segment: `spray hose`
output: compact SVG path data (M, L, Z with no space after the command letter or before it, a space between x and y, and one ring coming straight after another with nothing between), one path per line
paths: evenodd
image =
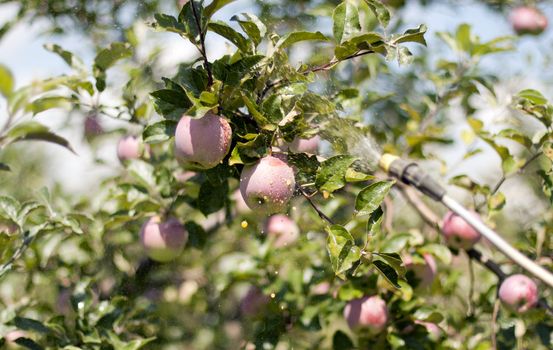
M391 176L406 184L414 187L429 197L441 203L453 212L462 218L483 236L500 251L514 262L539 279L553 289L553 274L530 259L512 246L498 234L472 215L466 208L452 198L448 196L446 190L417 164L413 162L409 162L391 154L383 154L379 161L379 166Z

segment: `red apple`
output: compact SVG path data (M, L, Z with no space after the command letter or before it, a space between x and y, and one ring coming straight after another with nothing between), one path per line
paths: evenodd
M286 162L276 157L270 156L266 156L253 165L249 165L245 166L242 172L240 182L240 190L243 197L249 207L253 210L260 213L267 214L280 213L285 211L289 202L293 195L295 187L294 171Z
M274 237L274 246L278 248L286 246L292 243L298 239L300 232L299 228L294 221L287 216L282 214L277 214L269 217L265 223L264 228L264 232L269 236Z
M436 341L441 337L442 333L442 331L440 327L439 327L434 323L416 320L414 322L426 328L427 331L431 340Z
M128 135L119 140L117 147L117 155L120 161L124 162L131 159L138 159L142 156L144 152L148 152L150 146L146 145L143 145L140 139L135 136Z
M105 131L104 130L100 122L98 117L95 115L89 115L85 118L84 125L84 131L85 137L90 138L97 136L103 133Z
M232 130L228 122L222 117L212 113L208 113L203 117L198 119L194 119L186 115L182 117L177 126L175 134L175 153L178 159L182 161L186 166L196 169L209 169L218 165L225 157L229 151L232 137Z
M181 253L188 239L188 234L181 223L175 218L169 218L163 222L159 216L153 216L143 224L140 234L140 240L148 256L153 260L161 262L168 262L178 257Z
M294 153L303 153L316 154L320 143L320 137L317 135L313 137L308 139L296 137L289 146L289 150Z
M528 6L522 6L516 8L511 12L510 19L512 26L516 33L520 35L527 34L537 35L543 32L547 27L548 23L548 19L541 11L536 8Z
M442 232L448 244L453 247L461 249L470 249L473 245L479 241L481 237L480 233L471 226L462 218L456 214L450 211L444 217L442 225ZM477 213L472 212L471 214L476 218L480 219Z
M242 315L251 317L256 316L262 312L269 302L269 297L263 294L263 292L258 287L252 286L248 289L246 295L242 299L240 305L240 310Z
M418 281L418 287L426 288L431 285L436 275L437 265L433 256L426 253L422 255L425 263L414 263L411 256L407 256L403 259L406 269L413 271L415 276Z
M386 304L379 296L372 296L352 300L347 304L344 310L344 316L348 323L349 327L353 329L361 327L367 327L373 330L378 331L383 329L388 321L388 312Z
M516 274L510 276L504 280L499 289L499 297L502 302L520 313L525 312L536 305L538 301L538 291L536 283L531 279L524 275L520 274Z

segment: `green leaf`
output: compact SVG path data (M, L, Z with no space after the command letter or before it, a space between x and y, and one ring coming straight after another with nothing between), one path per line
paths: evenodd
M204 10L204 15L209 18L217 11L223 7L237 0L213 0L210 5L206 6Z
M20 203L16 199L6 196L0 196L0 215L6 218L11 220L16 223L18 222L18 212L20 209Z
M231 18L231 21L237 21L241 27L248 36L254 43L256 47L260 44L261 40L266 36L267 30L266 26L261 21L258 17L252 14L244 13L240 15L236 15Z
M245 52L251 51L249 48L248 40L241 34L224 22L220 21L210 21L208 25L208 29L220 35L228 40L236 46L240 51Z
M67 97L59 96L52 96L48 97L44 97L34 100L25 107L26 112L32 112L33 116L37 114L50 109L61 108L68 108L72 106L71 101Z
M187 110L192 107L192 103L183 89L179 87L179 90L167 89L163 89L152 92L151 95L154 99L154 107L157 112L167 119L178 121Z
M214 183L211 181L205 181L200 188L198 197L197 202L197 206L200 211L206 216L216 212L223 208L227 200L229 188L227 180L220 183Z
M32 339L24 337L20 337L15 340L15 343L22 347L23 347L30 350L44 350L44 348L32 340Z
M441 322L443 320L443 316L433 308L427 306L423 306L421 307L415 311L413 315L415 319L422 321L428 322L437 323Z
M399 279L399 277L396 271L391 266L384 262L380 260L374 260L372 263L376 268L379 273L393 286L398 289L401 289L401 287L398 283Z
M4 96L4 97L8 97L12 94L14 87L15 84L13 76L10 70L5 66L1 64L0 65L0 94Z
M397 48L397 57L399 65L407 65L411 64L414 60L413 54L411 52L407 47L402 46Z
M229 165L244 164L249 164L253 163L258 159L268 154L269 148L270 140L267 135L263 134L256 135L250 140L246 142L238 142L232 151L231 156L229 160Z
M519 92L515 97L520 98L528 100L534 103L534 104L541 105L546 104L548 101L539 91L531 89L527 89Z
M418 28L406 30L402 35L397 36L392 39L392 42L396 44L408 42L415 42L421 44L425 46L427 45L424 35L427 31L427 27L422 23Z
M356 348L353 343L346 333L342 332L341 330L337 330L334 334L332 340L332 350L351 350Z
M345 176L349 167L353 164L357 158L349 155L339 155L330 158L322 162L316 176L316 187L322 191L326 191L331 193L345 186L346 184Z
M399 233L401 234L396 234L390 237L385 240L381 247L381 252L388 253L399 252L405 248L409 242L412 237L412 235L408 233Z
M97 54L94 60L94 67L100 70L105 71L110 68L118 61L124 58L130 57L133 53L132 48L129 43L116 42L109 44L109 47L102 50Z
M242 97L250 114L255 121L262 130L272 131L276 130L276 125L268 120L263 114L259 112L258 108L253 101L249 99L246 95L243 94Z
M360 259L361 255L359 247L356 246L353 238L349 232L343 227L339 225L332 225L326 229L328 233L327 244L327 248L333 269L336 275L341 278L345 277L344 273L352 267L354 263Z
M155 169L153 165L141 160L131 160L128 165L127 169L130 175L142 186L149 189L153 189L156 185L156 181L154 173Z
M356 216L369 215L377 209L378 209L381 204L391 189L395 182L391 181L380 181L372 184L361 190L357 196L355 204Z
M72 52L64 50L62 47L56 44L44 44L44 48L49 51L55 53L59 56L71 67L80 70L85 70L85 67L81 59L73 54Z
M13 143L23 141L30 141L35 140L44 141L56 144L66 148L72 152L75 153L68 141L64 138L60 136L49 131L47 127L37 122L31 121L27 122L21 123L12 128L8 131L7 135L9 139L9 143Z
M181 23L174 17L169 15L163 14L155 14L154 17L156 21L153 25L155 29L161 29L165 31L172 32L184 35L186 30L185 26Z
M42 323L38 321L32 319L20 317L16 316L13 320L13 324L19 329L29 331L36 332L34 333L48 334L52 333L51 329L46 326Z
M203 0L189 0L183 7L178 17L178 21L184 24L185 29L184 33L192 43L199 44L201 40L201 34L206 32L208 23L208 18L204 15Z
M386 6L382 4L383 3L379 0L365 0L366 3L374 14L381 25L381 26L386 27L388 26L390 19L390 13Z
M328 38L318 31L313 33L313 32L300 31L298 32L293 32L288 34L283 37L277 42L276 47L279 48L284 49L298 42L305 41L328 41Z
M177 124L177 122L173 120L165 120L146 126L143 132L142 137L144 142L152 144L163 142L168 140L174 136Z
M339 44L348 39L361 30L361 27L359 19L359 14L357 6L351 2L346 0L337 6L334 11L333 16L333 32L335 40Z
M403 262L399 254L395 253L391 253L373 252L373 257L377 257L381 259L388 264L395 270L399 277L403 278L405 276L406 270L404 266Z

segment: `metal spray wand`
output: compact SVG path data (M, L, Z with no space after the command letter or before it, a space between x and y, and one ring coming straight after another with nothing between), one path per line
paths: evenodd
M514 262L539 279L553 289L553 274L530 259L512 246L498 234L472 215L466 208L452 198L448 196L446 190L417 164L413 162L409 162L391 154L383 154L379 161L379 166L390 175L396 178L405 184L410 185L416 188L424 194L433 199L440 202L453 212L462 218L490 242L500 251Z

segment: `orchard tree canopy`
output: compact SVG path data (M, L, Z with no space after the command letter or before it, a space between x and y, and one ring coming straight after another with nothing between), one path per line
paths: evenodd
M100 0L0 0L0 347L10 349L121 350L158 349L553 349L553 294L549 278L553 265L553 114L552 35L547 22L553 15L553 5L547 1L255 0L108 1ZM503 254L481 228L481 223L493 229L543 273L529 273L526 265ZM449 212L440 202L446 191L472 213Z

